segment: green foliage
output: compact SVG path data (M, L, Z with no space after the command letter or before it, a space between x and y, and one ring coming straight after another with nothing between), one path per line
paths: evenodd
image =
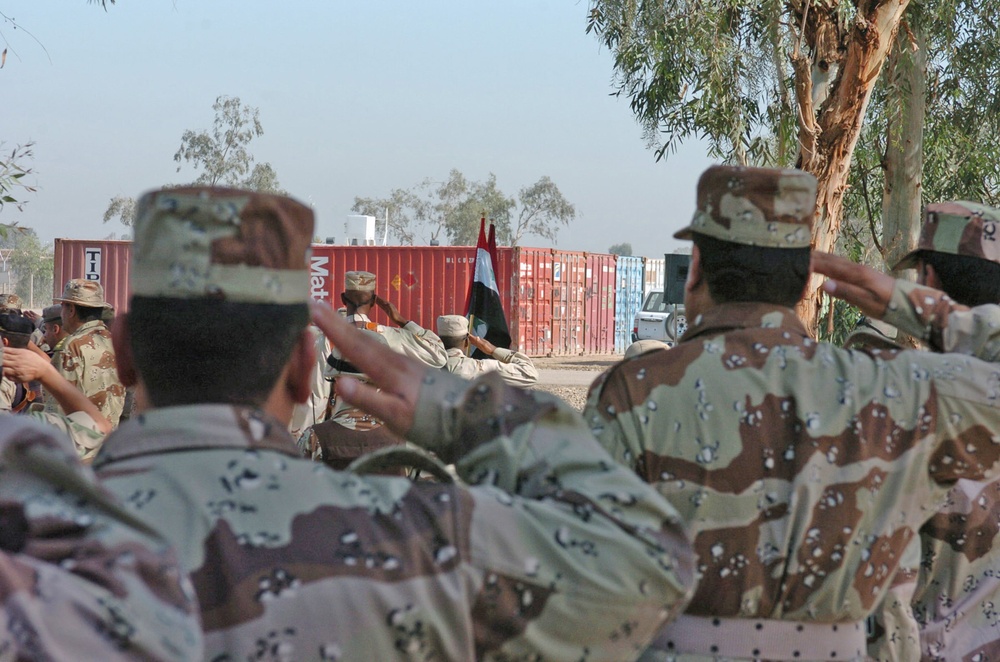
M7 289L19 295L28 307L37 307L35 302L50 303L53 284L54 257L50 246L43 246L34 230L26 228L17 228L17 231L8 233L0 239L0 249L13 249L7 262L7 266L12 275L12 288Z
M796 129L791 68L787 57L793 48L786 25L790 17L783 1L717 0L679 0L675 2L640 3L629 0L592 0L587 32L594 35L614 54L614 94L626 96L658 160L671 153L689 136L706 140L711 157L748 164L790 164L798 148L794 140Z
M117 217L120 222L126 226L132 226L134 222L136 213L136 201L133 197L121 195L116 195L110 202L103 216L103 221L106 223Z
M192 184L211 186L226 186L282 195L288 194L280 185L276 172L270 163L257 163L248 148L249 143L256 137L264 135L257 108L243 105L239 97L218 96L212 107L216 114L211 131L186 131L182 134L181 145L173 159L179 163L187 162L203 171ZM119 195L112 198L103 216L104 223L116 218L124 225L129 226L134 224L136 209L136 199L129 196ZM181 171L182 165L178 165L177 172Z
M264 134L259 118L258 108L243 105L239 97L224 96L218 96L212 107L216 114L211 131L204 130L196 132L189 129L182 134L181 145L173 157L177 163L188 162L203 171L193 183L199 185L240 187L250 173L254 159L247 146L255 138ZM176 171L182 170L180 164Z
M27 202L21 197L22 193L35 193L37 189L32 184L25 181L25 177L34 175L32 169L26 166L25 162L32 158L34 143L29 143L15 146L8 156L0 156L0 212L11 205L22 211L24 206ZM4 143L0 142L0 150Z
M410 189L394 189L384 198L355 198L352 210L379 218L377 234L383 231L387 211L390 233L403 244L412 245L419 240L423 242L441 241L443 234L452 245L475 245L481 218L486 217L495 223L498 243L502 245L516 245L527 232L554 240L560 226L568 224L575 216L575 208L563 198L556 185L547 177L542 177L535 184L521 189L516 199L505 194L497 187L495 175L491 173L484 182L469 181L459 170L453 169L445 181L425 180Z
M927 39L928 58L926 109L923 136L922 198L926 202L950 200L972 200L995 206L1000 204L1000 89L993 82L1000 71L1000 26L994 18L1000 13L1000 0L985 0L981 2L935 2L910 5L908 20L913 29L920 29ZM858 261L879 265L883 241L881 225L881 200L885 182L884 161L888 141L908 138L888 135L887 96L895 92L885 84L891 72L885 71L872 96L863 131L855 149L849 187L845 195L845 230L854 242L861 245Z
M607 249L609 254L624 256L633 256L633 250L630 243L624 242L625 243L614 244Z

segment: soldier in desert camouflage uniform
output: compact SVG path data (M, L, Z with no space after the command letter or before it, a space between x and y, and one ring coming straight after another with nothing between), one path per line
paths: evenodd
M43 386L65 414L56 412L33 410L22 414L46 425L55 427L60 433L72 441L80 460L86 464L91 462L105 437L111 430L110 423L86 396L62 377L42 355L33 350L6 347L3 352L3 381L25 382L36 381ZM8 412L0 411L0 415L13 416Z
M79 464L71 446L52 429L23 417L0 418L0 638L0 658L7 660L97 660L112 662L130 660L185 662L202 659L202 639L189 580L178 569L175 555L161 535L137 520L95 482L93 474Z
M109 306L104 301L104 289L98 282L74 278L66 283L62 297L54 300L61 305L61 317L63 326L69 335L64 341L62 349L55 357L55 365L60 374L77 387L100 409L102 413L115 427L118 423L124 406L125 390L117 375L115 355L109 330L101 320L102 311ZM45 406L51 410L55 405L50 399Z
M878 660L929 660L1000 659L1000 568L990 552L1000 540L1000 483L959 480L950 491L945 506L921 528L914 564L898 574L871 631L869 653ZM941 289L960 305L1000 304L1000 212L982 204L960 201L928 205L917 247L894 265L893 270L917 268L918 284Z
M652 483L676 506L694 536L700 575L696 593L685 614L661 631L644 659L708 660L712 659L839 660L865 658L864 618L876 608L901 562L900 556L955 480L995 474L1000 451L994 439L1000 401L1000 369L967 356L941 356L918 352L883 352L874 357L812 340L792 310L808 281L810 229L815 203L815 178L799 171L713 166L699 180L696 213L691 225L674 236L695 240L684 301L691 326L675 348L640 355L609 370L592 386L584 417L612 455ZM896 307L913 303L902 294Z
M439 337L432 332L402 317L395 305L375 294L376 278L374 274L363 271L350 271L345 274L345 290L340 297L346 308L347 320L359 328L364 328L383 335L389 347L394 350L432 367L442 368L447 362L447 354ZM378 306L399 328L385 326L373 322L368 314L373 306Z
M435 452L465 480L486 483L475 487L337 472L299 457L286 427L295 401L305 401L314 360L309 323L308 250L314 227L311 209L288 198L242 191L193 187L152 192L140 199L134 235L130 310L115 339L130 345L120 368L135 366L139 399L151 406L109 436L95 464L101 478L140 517L154 523L176 542L199 598L208 659L391 660L551 659L626 660L637 656L665 618L684 603L692 581L690 546L676 526L674 509L630 471L614 464L592 439L579 416L559 401L504 386L497 377L468 382L425 366L365 337L323 304L315 304L313 317L345 359L371 377L381 392L348 377L338 379L339 396L370 409L395 430Z
M444 315L437 318L437 332L447 350L447 362L445 369L466 379L473 379L487 372L497 372L506 383L516 386L527 387L536 384L538 380L538 372L529 357L522 353L503 348L498 348L488 341L477 337L469 333L469 321L466 317L458 315ZM475 346L491 358L477 359L467 356L470 344Z

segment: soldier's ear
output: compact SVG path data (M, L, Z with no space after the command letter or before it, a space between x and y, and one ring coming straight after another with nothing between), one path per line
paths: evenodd
M691 260L688 269L687 277L684 288L686 292L690 292L697 288L701 283L703 279L703 274L700 263L700 252L696 244L692 246Z
M311 394L312 374L316 366L315 339L307 327L301 332L293 349L287 365L286 386L293 401L297 403L307 402Z

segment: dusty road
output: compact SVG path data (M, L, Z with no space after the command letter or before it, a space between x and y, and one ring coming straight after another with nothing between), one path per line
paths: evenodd
M621 355L588 355L586 356L573 356L532 359L539 372L539 384L533 388L555 394L578 410L582 410L584 405L588 388L597 376L621 359Z

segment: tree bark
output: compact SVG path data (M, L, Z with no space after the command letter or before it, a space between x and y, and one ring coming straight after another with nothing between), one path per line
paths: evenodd
M797 52L793 55L796 94L799 105L799 167L817 177L817 206L812 232L814 250L833 251L841 226L843 197L847 184L852 154L860 134L861 126L870 96L891 48L903 13L910 0L859 0L855 19L849 29L840 30L835 2L814 0L805 21L804 41L809 45L810 57ZM797 310L807 328L815 332L822 303L821 279L814 275ZM814 99L814 79L824 84L823 94ZM818 67L820 74L837 76L831 83L815 73ZM838 44L831 62L831 43Z
M888 103L888 137L885 158L885 183L882 208L882 235L883 257L889 269L917 245L921 223L922 176L923 160L923 128L926 112L926 88L927 56L926 35L921 27L914 30L902 30L897 33L896 44L890 57L890 73Z

